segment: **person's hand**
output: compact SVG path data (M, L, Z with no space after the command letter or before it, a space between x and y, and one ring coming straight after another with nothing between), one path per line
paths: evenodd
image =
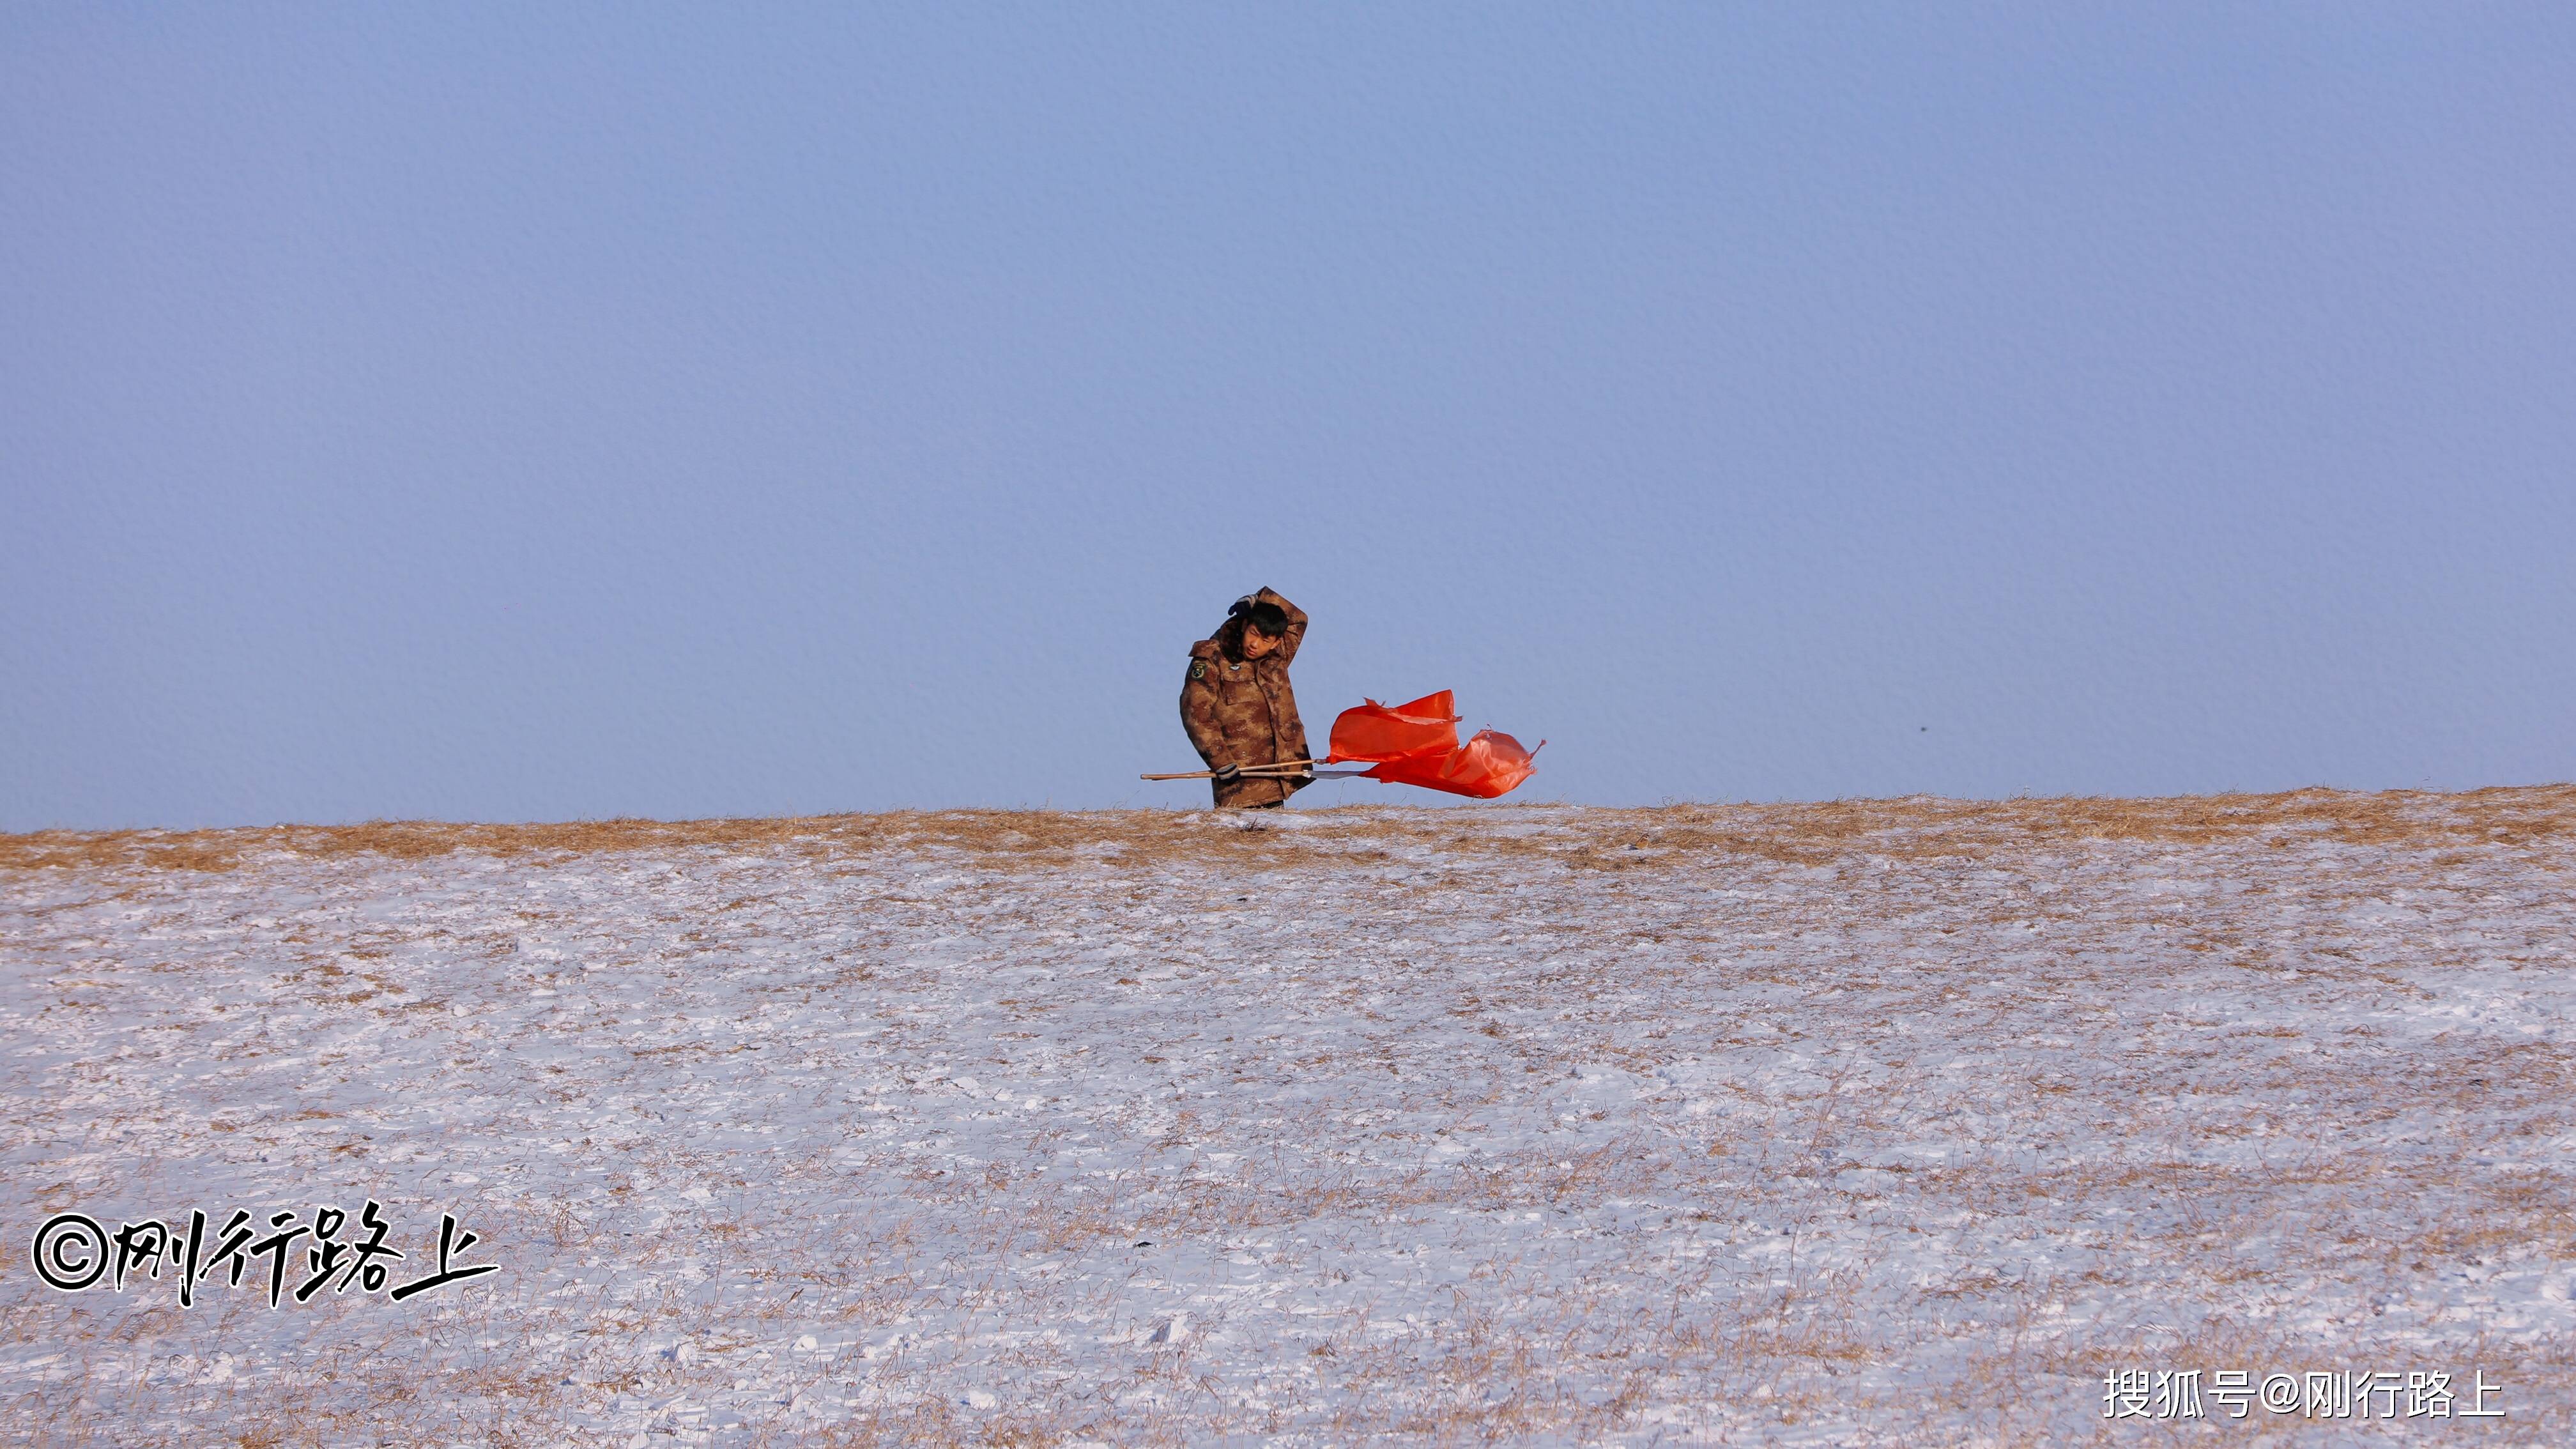
M1231 785L1241 778L1241 767L1237 764L1229 763L1213 771L1213 780L1220 785Z
M1257 602L1257 594L1247 594L1239 598L1229 606L1228 615L1229 619L1241 616L1251 610Z

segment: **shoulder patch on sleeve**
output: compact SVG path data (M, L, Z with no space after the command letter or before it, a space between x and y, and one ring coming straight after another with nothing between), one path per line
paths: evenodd
M1206 664L1204 660L1194 658L1190 664L1189 677L1193 680L1203 678L1206 671Z

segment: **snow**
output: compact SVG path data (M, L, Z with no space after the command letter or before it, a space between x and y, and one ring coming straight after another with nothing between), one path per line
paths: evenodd
M1554 1442L2081 1442L2192 1428L2250 1441L2361 1442L2399 1426L2252 1411L2246 1424L2105 1423L2105 1376L2123 1369L2483 1373L2507 1419L2441 1427L2492 1442L2564 1442L2576 1424L2576 790L2236 798L2230 802L1888 802L1810 806L943 814L578 830L437 827L10 840L0 856L0 1017L7 1029L0 1426L13 1436L193 1442L267 1418L295 1441L722 1443L815 1437L1054 1442L1492 1438ZM27 1271L34 1225L63 1210L121 1222L360 1204L378 1200L412 1277L451 1212L500 1272L396 1303L354 1290L281 1305L214 1275L183 1310L168 1277L63 1294Z

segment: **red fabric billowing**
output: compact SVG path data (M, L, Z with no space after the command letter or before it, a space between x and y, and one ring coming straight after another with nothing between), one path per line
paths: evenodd
M1513 737L1484 729L1461 747L1444 752L1426 751L1385 761L1366 772L1369 777L1392 783L1402 783L1479 798L1496 798L1517 787L1534 772L1534 750L1524 749Z
M1339 714L1331 730L1328 763L1388 761L1434 751L1443 756L1458 747L1452 692L1445 690L1402 705L1388 707L1373 700Z
M1534 772L1534 750L1526 750L1514 738L1487 730L1460 746L1455 729L1457 720L1451 691L1443 691L1393 708L1373 701L1343 712L1332 726L1328 762L1374 762L1367 777L1480 798L1495 798L1518 786Z

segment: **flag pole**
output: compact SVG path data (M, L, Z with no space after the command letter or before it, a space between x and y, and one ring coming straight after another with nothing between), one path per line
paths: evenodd
M1287 773L1308 771L1312 766L1329 763L1321 760L1301 760L1242 767L1239 774L1251 778L1275 778ZM1142 780L1157 781L1213 778L1215 773L1212 769L1194 772L1143 774L1138 777ZM1348 778L1364 775L1366 770L1316 773L1315 778Z

